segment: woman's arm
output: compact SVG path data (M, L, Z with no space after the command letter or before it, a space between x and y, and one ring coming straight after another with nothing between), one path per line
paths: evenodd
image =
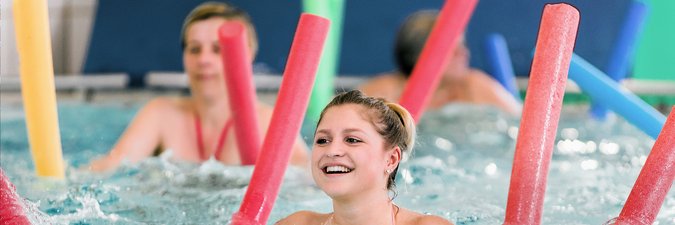
M89 169L95 171L103 171L117 168L124 159L134 163L149 157L160 143L161 122L166 109L170 107L172 103L167 99L160 98L153 100L147 104L140 110L111 150L108 155L91 162Z

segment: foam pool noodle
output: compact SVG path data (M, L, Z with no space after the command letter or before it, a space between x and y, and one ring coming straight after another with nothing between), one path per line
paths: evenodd
M289 161L293 144L296 140L295 135L299 133L316 73L324 43L329 29L330 20L310 14L302 14L299 21L284 73L277 100L267 134L264 140L263 147L255 167L250 183L239 211L233 215L232 224L237 225L261 225L266 223L280 188L281 182Z
M516 79L509 53L506 41L502 35L498 33L493 33L488 35L486 42L486 49L488 60L489 68L491 68L490 73L499 83L517 99L520 100L520 95L516 83Z
M256 93L253 77L250 52L247 44L248 38L245 25L235 20L226 22L218 29L219 41L222 49L221 53L224 70L224 76L229 98L237 143L242 165L251 165L255 164L261 146L260 130L258 122L256 106L257 102Z
M401 95L400 104L410 112L417 123L420 119L433 94L438 86L444 71L447 66L458 41L462 34L470 18L477 3L477 0L446 0L431 31L418 60L414 67L410 77Z
M636 42L644 26L648 12L648 7L643 3L639 1L632 1L622 27L619 33L608 63L604 71L613 80L620 83L626 76L628 68L632 62L632 56L634 55ZM608 110L606 106L601 102L593 100L590 111L594 119L603 120L607 117Z
M587 94L596 101L601 102L616 113L622 116L629 122L653 138L657 138L665 121L665 116L633 94L608 77L601 71L586 61L580 56L573 54L569 74L569 78L577 84L583 92Z
M647 159L618 218L614 224L619 225L652 225L675 179L675 107L673 107L670 114Z
M0 167L0 224L30 225L31 224L29 220L25 215L21 201L18 199L20 198L16 193L14 185L10 182L8 177L4 173L4 172Z
M573 7L567 4L547 4L544 9L540 24L527 92L524 103L523 113L518 134L506 208L504 225L540 224L543 207L548 169L552 154L566 83L568 69L576 38L579 21L579 12Z
M327 18L331 21L331 25L321 58L316 77L316 81L313 87L306 115L307 122L313 123L317 122L321 112L331 99L334 94L335 86L335 78L338 72L339 65L340 47L345 0L302 0L304 12L313 14Z
M13 4L17 46L19 55L21 87L27 129L31 152L37 175L44 177L52 177L61 179L65 178L65 173L59 129L52 57L48 13L46 0L16 0Z

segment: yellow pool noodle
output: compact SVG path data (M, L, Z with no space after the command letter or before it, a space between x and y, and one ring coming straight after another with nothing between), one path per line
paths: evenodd
M61 178L65 177L64 165L59 131L55 90L48 11L46 0L14 0L13 9L15 24L17 46L19 55L21 87L30 148L38 176Z

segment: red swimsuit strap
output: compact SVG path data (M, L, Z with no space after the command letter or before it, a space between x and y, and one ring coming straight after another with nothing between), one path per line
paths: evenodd
M220 160L220 156L223 150L223 149L229 128L232 126L234 120L230 119L226 121L226 123L222 129L217 146L215 153L215 158L218 160Z
M194 115L195 123L196 136L199 156L202 161L209 159L206 152L202 135L201 121L199 115L195 113ZM219 160L219 157L222 152L225 142L229 128L232 124L232 119L228 119L221 131L216 147L215 154L215 158Z

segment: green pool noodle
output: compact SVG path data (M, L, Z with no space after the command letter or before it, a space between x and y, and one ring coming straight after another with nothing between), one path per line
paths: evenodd
M318 121L321 112L331 99L334 94L335 87L334 83L338 68L338 64L340 44L345 0L302 0L303 8L304 12L315 14L329 19L331 22L329 33L323 51L317 73L315 83L313 87L308 108L306 114L306 121L314 123Z

